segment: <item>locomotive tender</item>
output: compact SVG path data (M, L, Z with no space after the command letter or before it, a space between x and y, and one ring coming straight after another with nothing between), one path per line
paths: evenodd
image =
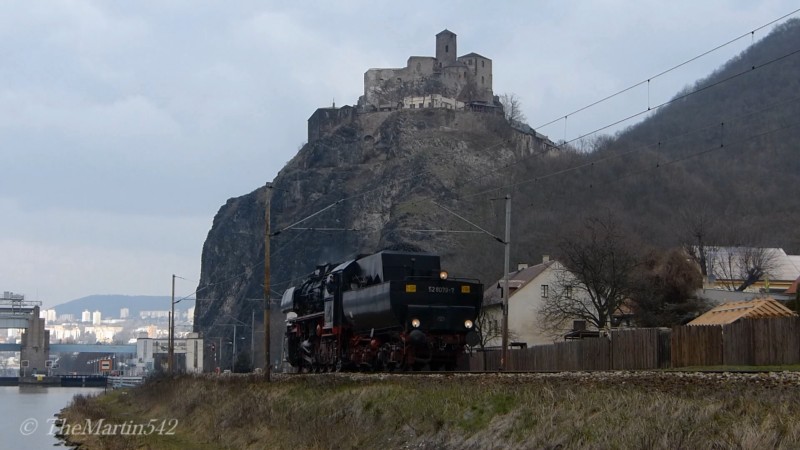
M420 370L426 366L431 370L455 369L466 345L476 345L479 339L474 327L482 303L483 287L477 280L449 278L447 272L441 270L439 256L431 254L393 251L383 251L335 265L321 265L299 285L285 290L281 303L281 310L287 317L287 329L284 343L286 360L300 371L321 371L351 369L382 370Z

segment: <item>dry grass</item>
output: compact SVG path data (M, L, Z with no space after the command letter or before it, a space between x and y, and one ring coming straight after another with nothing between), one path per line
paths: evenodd
M494 375L406 377L398 376L373 377L338 375L293 377L269 384L251 377L161 379L128 393L116 392L101 397L76 399L68 413L74 417L105 418L109 421L136 418L179 418L178 436L169 441L157 436L128 441L104 441L101 448L297 448L320 449L359 448L665 448L797 448L800 444L800 420L800 374L755 375L648 373L611 374L607 373L558 375Z

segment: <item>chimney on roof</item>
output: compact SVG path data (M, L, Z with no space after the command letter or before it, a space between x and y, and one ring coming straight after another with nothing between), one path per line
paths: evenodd
M546 263L550 261L550 256L546 254L544 254L542 258L542 263Z
M520 271L528 268L529 267L527 263L518 263L517 271Z

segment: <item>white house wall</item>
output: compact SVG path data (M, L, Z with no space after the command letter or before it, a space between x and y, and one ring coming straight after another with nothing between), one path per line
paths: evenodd
M553 295L558 282L557 275L564 267L555 261L551 266L547 268L535 278L522 287L513 292L509 300L509 331L510 335L509 342L524 343L528 346L550 344L560 339L552 336L543 329L540 318L540 311L546 299L542 295L542 286L548 286L548 296ZM487 322L496 323L502 328L502 309L499 303L483 307ZM490 347L498 347L502 345L499 335L486 344Z
M560 264L556 263L546 269L537 277L511 295L509 299L509 329L513 334L513 342L525 342L528 346L546 344L550 344L558 340L549 335L544 331L540 321L540 310L546 301L542 294L542 286L548 286L548 296L552 294L557 283L556 268Z

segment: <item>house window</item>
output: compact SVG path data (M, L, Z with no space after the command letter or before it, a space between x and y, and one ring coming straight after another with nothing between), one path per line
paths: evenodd
M472 59L468 60L468 65L472 65L472 60L470 60Z
M481 63L482 68L485 67L485 61L482 60L481 62L482 64Z
M542 285L541 288L541 297L544 298L548 298L549 294L549 286L547 285Z
M566 287L564 290L564 294L567 299L572 299L573 297L573 291L572 287Z
M432 102L428 102L428 108L431 108L433 106Z
M410 108L413 109L417 108L416 107L416 105L414 104L410 104Z
M424 107L424 103L419 103L418 107L421 109Z
M445 47L445 52L448 53L449 53L449 47L447 44Z
M484 76L482 76L481 79L481 83L484 84Z

